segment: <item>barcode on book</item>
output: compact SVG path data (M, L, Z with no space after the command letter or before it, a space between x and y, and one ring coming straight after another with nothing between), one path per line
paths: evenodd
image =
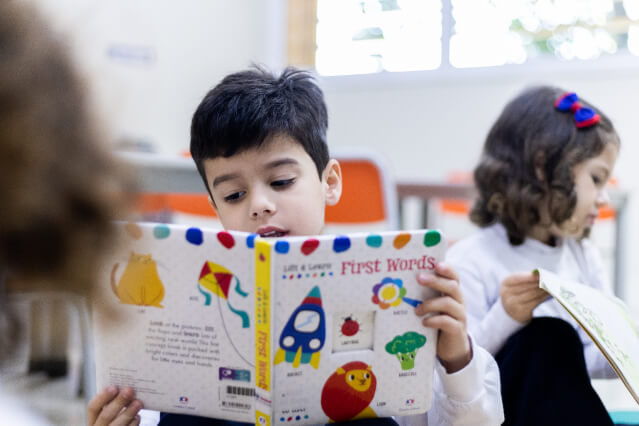
M255 391L253 388L249 388L236 386L227 386L226 389L228 395L248 396L252 396L251 397L255 395Z
M250 409L252 405L243 403L236 402L222 401L222 406L224 407L240 409Z

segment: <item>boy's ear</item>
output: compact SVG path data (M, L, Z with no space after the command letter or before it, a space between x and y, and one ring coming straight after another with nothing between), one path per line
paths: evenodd
M534 161L535 175L540 182L544 182L546 178L545 173L545 166L546 160L544 151L539 151L535 154Z
M334 159L330 159L325 168L322 174L322 182L325 186L325 195L326 205L334 205L338 203L341 197L342 191L342 177L341 168L339 162Z

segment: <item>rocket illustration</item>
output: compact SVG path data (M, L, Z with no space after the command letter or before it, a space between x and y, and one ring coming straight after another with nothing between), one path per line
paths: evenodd
M323 310L319 288L315 285L289 318L279 338L279 347L274 360L274 365L285 361L292 364L295 369L301 364L309 364L317 369L319 365L320 351L324 344L326 336L325 315Z

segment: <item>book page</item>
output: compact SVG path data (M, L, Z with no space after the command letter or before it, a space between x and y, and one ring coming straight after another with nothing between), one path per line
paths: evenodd
M94 307L94 336L98 390L111 384L134 387L137 395L147 409L253 422L254 388L254 357L252 313L254 304L253 287L254 273L252 235L202 229L177 225L121 223L116 225L122 244L100 271L102 295ZM115 314L113 322L107 319L108 312Z
M431 407L437 331L425 328L414 310L422 301L435 295L433 291L418 284L416 278L419 272L432 273L438 260L443 259L446 245L439 231L420 231L291 238L276 242L271 257L273 288L272 360L273 400L272 424L304 425L369 417L384 417L422 413Z
M584 329L603 353L635 399L639 404L639 330L632 320L621 300L605 294L601 291L579 283L570 282L551 272L539 268L540 278L540 287L549 292L575 319Z

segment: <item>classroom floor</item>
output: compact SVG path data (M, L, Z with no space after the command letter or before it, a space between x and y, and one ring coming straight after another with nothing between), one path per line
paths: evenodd
M8 381L3 381L5 391L12 393L25 401L28 407L55 425L68 426L79 426L86 425L86 402L83 398L72 395L71 387L65 378L51 380L44 375L33 374L28 376L16 378ZM620 380L593 380L593 385L611 414L616 423L639 424L639 407ZM145 412L142 418L142 426L153 426L157 421L157 415L152 412Z

